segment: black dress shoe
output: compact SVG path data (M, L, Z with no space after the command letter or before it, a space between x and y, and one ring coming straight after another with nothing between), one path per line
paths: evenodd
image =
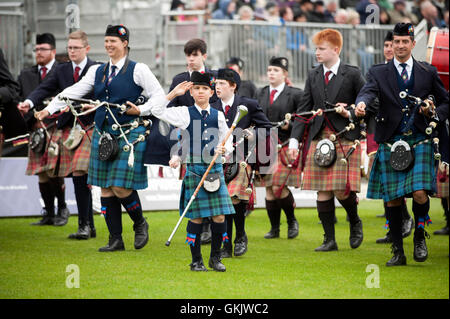
M402 237L404 238L408 237L411 233L414 225L414 221L412 217L408 218L410 219L406 219L402 221Z
M67 224L70 214L70 212L67 207L59 209L58 210L57 215L55 218L54 226L63 226Z
M426 243L425 236L430 237L426 231L419 229L417 229L414 234L414 240L413 238L414 245L414 249L413 256L415 261L418 262L423 262L427 259L428 255L428 252Z
M437 230L432 234L437 235L449 235L450 230L448 225L439 230Z
M106 252L121 251L125 250L124 244L122 238L111 238L111 236L108 243L106 246L99 248L99 252Z
M201 241L201 244L206 244L211 243L211 232L210 228L206 231L202 232L200 237Z
M220 257L216 256L211 256L209 260L209 267L216 271L221 272L225 272L226 270L225 265L222 263L221 262Z
M359 247L361 244L363 240L363 231L362 222L360 219L357 223L353 224L350 223L350 235L349 240L351 248L355 249Z
M148 223L147 223L145 217L141 223L132 225L135 232L135 236L134 245L135 249L140 249L144 247L147 243L149 238L148 231Z
M396 247L393 243L391 247L391 252L393 253L393 257L386 263L386 266L390 267L391 266L402 266L406 265L406 256L404 255L404 251L398 247Z
M72 239L85 240L90 238L90 229L88 225L80 225L77 232L68 236L69 239Z
M299 225L297 220L295 219L289 223L288 224L288 232L287 237L288 239L292 239L297 237L299 233Z
M237 257L244 255L247 251L248 241L248 239L246 235L240 237L235 240L234 255Z
M54 225L54 214L53 216L48 214L48 213L44 208L43 210L43 215L42 219L36 222L31 223L30 225L36 226L53 225Z
M90 225L90 237L92 238L96 238L96 231L95 227L91 227Z
M329 239L325 236L324 235L324 240L321 246L318 247L314 250L317 251L321 252L330 251L337 251L338 249L338 247L336 241L333 239Z
M263 236L265 237L263 238L270 239L275 238L279 238L279 232L280 232L279 228L273 229L275 228L271 228L271 230Z
M228 249L224 247L220 250L220 257L223 258L232 258L232 248Z
M202 259L199 260L195 261L193 261L190 265L190 270L193 271L208 271L206 267L205 267Z
M383 244L392 243L392 239L389 232L387 232L385 236L376 240L376 243L381 244Z

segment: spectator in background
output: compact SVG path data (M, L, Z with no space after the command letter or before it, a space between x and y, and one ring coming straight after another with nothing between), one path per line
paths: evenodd
M380 11L379 24L383 25L387 25L392 24L391 17L389 13L388 13L386 9L382 8L380 8Z
M356 11L352 9L347 9L347 19L346 24L350 24L354 26L358 25L361 23L361 19L360 14Z
M286 22L292 22L294 19L294 14L292 9L288 6L284 6L279 9L279 14L281 23L283 24Z
M267 13L266 17L268 22L277 23L279 22L279 8L275 2L269 1L271 2L267 2L265 9Z
M377 0L360 0L358 4L356 5L355 10L359 13L360 19L360 23L362 24L371 23L371 19L368 20L370 21L366 21L368 17L369 18L373 16L373 11L375 11L368 6L377 6L379 10L379 4L378 6Z
M251 7L245 5L240 7L237 14L239 18L239 20L245 21L249 21L253 20L253 11Z
M389 11L390 21L391 24L396 24L401 22L405 22L405 18L410 19L411 23L415 25L419 22L417 18L413 13L408 11L406 7L406 3L405 0L395 0L393 9Z
M300 10L299 9L296 13L295 11L294 17L294 21L297 22L307 22L307 18L304 12Z
M325 15L325 8L324 3L322 0L318 0L314 2L314 9L310 12L310 16L308 20L310 22L320 22L318 23L326 22Z
M326 8L324 14L325 18L325 22L333 23L334 22L334 18L337 12L337 4L335 1L331 1L326 4Z
M334 22L337 24L346 24L348 19L348 13L346 9L341 9L337 10L336 14L334 17Z
M359 1L360 0L339 0L339 5L341 9L354 8L355 8Z
M445 26L445 21L440 19L439 16L438 10L429 0L422 2L420 6L420 11L423 17L423 18L427 20L427 27L428 31L433 27L435 26L439 28L444 28Z
M222 19L231 20L233 19L236 12L236 5L235 1L229 0L220 0L218 4L219 5L218 9L213 12L212 15L212 19Z
M305 14L307 21L310 21L310 15L314 8L313 3L310 1L312 0L301 0L300 5L300 10Z

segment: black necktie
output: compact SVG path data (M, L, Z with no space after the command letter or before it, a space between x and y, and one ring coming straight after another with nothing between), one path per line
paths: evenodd
M203 121L204 119L205 121L208 115L208 112L206 110L202 110L201 113Z

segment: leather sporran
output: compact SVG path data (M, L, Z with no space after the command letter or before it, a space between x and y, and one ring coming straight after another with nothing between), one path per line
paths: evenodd
M119 151L119 145L116 137L108 132L103 132L99 140L98 153L98 158L103 161L110 161L114 160L117 155Z
M396 171L404 171L408 170L413 166L414 160L414 151L412 147L406 142L402 140L398 140L391 147L390 160L390 164L392 168Z
M218 173L210 173L206 178L203 184L204 189L208 192L212 193L218 191L220 187L220 174Z
M336 159L336 151L334 143L332 142L328 139L321 139L323 140L319 141L316 147L314 154L314 162L320 167L327 167L332 166Z
M239 171L239 164L237 163L225 163L223 166L224 174L224 178L226 183L228 183L232 181L237 175Z
M64 147L65 147L69 150L73 150L79 146L83 138L86 133L79 124L75 124L77 125L73 126L70 132L68 137L63 143Z
M46 144L46 136L44 128L38 128L38 129L32 132L30 136L30 147L32 151L39 154L43 154L45 150Z

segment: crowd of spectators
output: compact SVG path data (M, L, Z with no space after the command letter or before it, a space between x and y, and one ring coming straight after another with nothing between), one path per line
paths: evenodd
M448 1L444 0L276 0L173 0L171 10L205 10L208 18L217 19L254 20L283 23L292 21L301 22L331 23L356 25L361 24L395 24L399 22L410 22L417 25L422 19L427 19L428 29L434 26L441 27L448 27L449 12ZM180 15L174 19L184 20L185 16Z

